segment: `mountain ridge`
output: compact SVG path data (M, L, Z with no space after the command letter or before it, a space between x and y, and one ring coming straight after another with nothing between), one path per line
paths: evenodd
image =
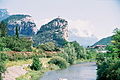
M103 38L97 42L92 45L92 46L101 45L106 45L110 44L112 40L112 36L108 36L110 37Z

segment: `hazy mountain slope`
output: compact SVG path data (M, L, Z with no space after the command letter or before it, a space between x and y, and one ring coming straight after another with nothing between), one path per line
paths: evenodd
M111 43L112 37L110 36L111 37L104 38L95 43L93 46L100 45L106 45Z

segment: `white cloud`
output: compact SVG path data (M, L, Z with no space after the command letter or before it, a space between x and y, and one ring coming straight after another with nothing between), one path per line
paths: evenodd
M69 28L70 35L74 35L78 37L89 37L93 36L94 32L94 28L91 22L90 21L82 20L76 20L72 21L74 20L69 20L69 25L68 30Z
M90 37L94 35L95 35L94 32L94 27L90 21L84 20L68 20L68 24L69 36L73 35L72 36L74 35L78 37ZM47 19L35 20L36 26L37 24L37 29L40 29L41 26L48 23L49 22L55 18L51 18Z

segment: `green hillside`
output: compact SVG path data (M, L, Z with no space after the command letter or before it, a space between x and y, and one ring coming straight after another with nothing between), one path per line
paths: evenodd
M93 45L91 46L102 45L107 45L111 43L112 37L111 35L110 37L104 38L100 40Z

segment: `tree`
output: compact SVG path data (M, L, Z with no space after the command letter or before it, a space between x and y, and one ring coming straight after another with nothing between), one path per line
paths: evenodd
M75 49L73 45L74 44L69 43L68 42L64 48L64 49L63 53L66 54L64 56L67 62L71 64L75 64L74 63L77 58L77 52L76 54Z
M114 53L118 55L119 59L120 57L120 30L119 29L115 29L114 32L115 34L113 36L113 41L112 41Z
M3 20L0 24L1 37L5 37L7 33L7 26L6 28L7 24L7 22L6 24Z
M112 44L108 45L109 46L105 49L109 50L109 53L103 53L105 54L101 53L100 56L97 56L98 58L97 57L98 61L98 67L97 71L98 69L97 74L98 75L97 80L120 80L120 30L119 29L115 29L114 31L114 35L112 37L112 42L111 40Z
M77 52L77 59L85 58L86 57L84 48L82 46L81 47L77 41L74 41L69 43L73 44L73 45L75 49L76 54Z
M41 69L42 65L41 62L40 62L38 57L34 57L33 60L33 62L31 66L29 67L33 70L37 70L36 71Z
M19 38L19 35L18 26L16 26L16 37Z
M55 44L56 43L50 42L46 42L46 43L39 45L38 48L40 48L46 51L56 51L56 47L57 48Z

